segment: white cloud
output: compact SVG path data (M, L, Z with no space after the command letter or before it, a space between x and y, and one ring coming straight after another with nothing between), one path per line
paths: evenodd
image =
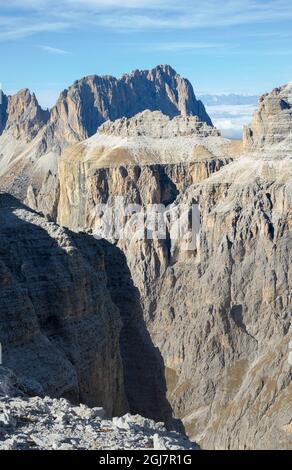
M65 27L83 28L90 26L94 28L98 26L111 29L129 31L159 29L185 29L209 27L216 27L220 28L243 24L283 21L288 21L292 19L292 5L291 0L226 0L222 2L215 0L179 0L43 0L0 0L2 11L6 13L6 21L15 20L15 9L19 15L14 26L7 23L0 35L2 39L11 39L48 30L61 30L64 26L63 21L69 22ZM52 29L46 29L47 24L51 25ZM10 11L15 8L13 17Z
M55 32L63 30L69 27L69 23L59 22L39 22L41 23L34 22L30 24L25 23L18 20L19 21L15 21L14 27L9 25L7 28L7 26L0 31L0 41L21 39L21 38L29 36L37 33L50 32Z
M252 115L255 110L257 106L254 102L253 104L239 105L226 105L206 106L206 109L212 120L214 125L219 129L224 137L235 139L239 139L243 137L242 136L243 126L249 124L251 121Z
M58 55L65 55L69 54L69 52L65 50L62 49L49 46L38 46L43 50L51 54Z
M192 42L188 43L184 42L177 43L173 43L169 42L171 43L163 43L159 44L149 45L148 48L152 50L163 51L168 51L172 52L179 51L187 51L205 49L209 49L225 47L225 45L221 43L203 43L197 42L199 43Z

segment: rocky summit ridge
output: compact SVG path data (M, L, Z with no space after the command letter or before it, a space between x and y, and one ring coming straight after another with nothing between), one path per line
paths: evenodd
M269 146L283 143L283 150L291 150L292 115L292 84L290 83L276 88L270 93L266 93L259 98L258 107L253 116L251 125L244 128L244 144L247 149L256 149L260 150Z
M24 200L29 183L33 183L34 188L38 191L49 174L56 175L59 155L66 148L95 134L99 126L108 120L112 121L124 117L129 118L146 109L153 111L157 110L172 118L176 116L197 116L200 121L212 127L212 123L201 101L197 100L190 82L179 75L169 66L160 65L150 70L137 70L130 74L124 74L120 79L110 76L88 76L74 82L69 88L62 91L55 105L49 112L40 108L34 95L25 89L15 95L7 97L3 94L0 106L0 173L1 179L0 188L9 192Z

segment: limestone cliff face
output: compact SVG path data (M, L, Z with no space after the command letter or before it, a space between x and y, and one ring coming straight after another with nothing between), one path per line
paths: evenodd
M25 201L27 190L36 196L40 190L45 193L55 184L53 192L58 190L57 174L58 168L58 158L61 152L69 146L82 141L95 134L99 126L106 121L126 117L131 117L147 109L160 111L171 118L175 116L194 116L207 125L212 126L211 121L201 101L197 100L190 82L180 76L169 66L158 66L152 70L138 71L124 75L119 79L109 76L89 76L75 82L60 94L56 104L49 113L40 108L34 96L26 89L8 99L8 105L3 94L3 103L0 107L0 145L1 149L0 160L0 188ZM43 209L47 213L48 202Z
M102 134L69 149L61 156L59 164L59 201L57 207L58 223L76 230L86 229L101 237L116 243L115 234L107 233L108 221L105 215L97 210L100 204L104 204L114 212L123 210L119 205L138 204L144 209L154 204L163 204L167 206L175 201L179 193L195 182L200 181L231 161L229 144L219 137L210 137L209 150L207 137L204 146L199 139L183 138L181 142L167 139L144 140L139 137L131 141L122 139L119 143L109 140L107 135ZM135 283L139 288L142 298L151 297L151 280L155 280L157 276L163 273L170 260L168 240L157 241L152 243L147 240L137 240L133 239L131 243L127 240L118 240L118 245L125 253ZM30 199L30 205L43 206L43 200L38 198ZM214 147L222 156L215 157L210 151Z
M65 397L74 403L81 402L91 406L103 406L108 415L120 415L128 410L164 422L173 427L177 427L172 420L172 410L167 400L163 364L159 351L155 349L145 325L137 291L132 282L128 267L120 249L104 241L98 241L86 234L74 234L60 227L19 203L15 198L0 193L0 290L1 302L0 341L2 345L3 365L14 371L18 378L23 391L31 395L48 395L52 397Z
M75 229L82 227L104 235L106 226L96 208L100 202L114 205L115 197L122 195L127 203L148 204L166 202L174 209L181 203L199 203L201 229L195 249L184 251L182 243L170 240L113 240L125 254L133 281L140 293L140 306L154 345L158 348L163 359L168 400L176 417L182 420L188 434L205 448L291 448L291 365L288 360L291 335L291 197L291 157L280 151L253 153L232 160L230 153L237 157L235 145L232 149L219 137L209 135L205 138L178 136L172 140L167 137L167 126L155 131L152 138L145 129L145 117L105 124L97 136L68 150L60 160L60 198L58 216L60 222ZM175 128L186 129L182 124Z
M107 288L107 281L103 251L95 240L85 235L75 235L50 222L27 208L9 195L0 194L0 285L1 299L0 310L1 316L0 331L3 365L12 369L21 380L23 389L32 394L48 394L54 397L66 397L75 403L80 401L92 406L103 404L109 414L118 414L127 410L127 401L124 390L123 368L119 345L120 332L122 325L119 311L112 301Z
M292 129L292 85L288 84L274 89L272 92L261 96L259 100L258 110L254 114L252 122L250 126L246 126L244 130L244 144L247 149L261 149L270 145L278 144L286 140L285 145L286 150L288 145L287 139ZM291 140L288 144L291 150Z
M68 394L64 384L74 383L74 398L88 382L97 387L95 372L73 382L70 373L79 376L88 365L77 368L70 344L74 341L91 364L88 351L82 349L83 322L90 314L94 319L97 280L100 288L98 311L104 320L101 327L106 362L111 355L115 370L120 356L123 366L123 389L126 394L116 394L122 401L126 395L130 410L174 425L172 415L182 422L188 434L204 448L229 449L291 448L291 385L292 373L289 346L291 339L291 245L292 203L291 120L289 87L281 87L260 100L259 109L245 135L245 155L238 143L231 143L220 137L214 128L192 116L186 116L181 101L166 88L169 100L165 112L147 111L102 124L97 133L80 143L76 134L86 136L89 128L87 110L84 121L74 119L78 92L64 95L52 121L41 130L38 143L44 150L49 142L57 143L63 132L66 143L78 141L60 155L58 176L50 171L39 192L31 185L27 198L32 207L44 211L63 225L77 232L86 230L88 235L74 234L51 223L46 230L55 241L48 261L45 241L40 235L27 237L16 228L11 239L17 241L11 254L6 222L0 230L4 238L2 286L8 297L5 314L20 310L21 325L4 331L12 345L30 344L28 339L17 341L13 336L19 331L28 331L30 339L43 335L66 355L68 371L58 385L63 394ZM110 224L104 204L112 210L121 196L124 204L139 204L144 210L150 204L166 204L167 233L164 239L148 239L144 236L120 237L108 230ZM181 204L197 207L200 224L193 247L187 250L184 241L171 239L170 211L176 211ZM122 79L134 87L136 78L140 83L154 83L159 87L160 78L173 73L169 70L158 68L153 72L138 72ZM79 253L83 261L66 264L59 252L68 248ZM16 217L30 222L38 215L18 209L9 212L8 222ZM61 317L54 313L47 327L47 312L55 309L55 286L59 287L58 274L62 273L60 294L56 296ZM105 102L96 100L91 129L97 125L97 110L105 109ZM21 287L21 309L14 291L7 291L16 281ZM120 343L116 355L107 342L108 334ZM88 319L89 338L100 355L98 339L91 337L92 324ZM106 376L109 397L114 397L112 376ZM89 96L95 95L95 79L90 78ZM53 278L53 308L44 293L52 290ZM108 320L113 314L115 328L109 331ZM69 316L68 330L58 323ZM129 214L123 214L127 229L131 227ZM25 315L24 309L39 307L33 314ZM24 349L21 371L28 367ZM111 92L106 96L114 96L114 79L110 78ZM187 241L193 233L186 226L184 235ZM111 101L108 109L116 113L116 101ZM98 247L100 255L92 254L91 246ZM84 257L89 264L90 276L84 266ZM12 354L8 367L16 367ZM92 236L100 236L106 239L98 242ZM12 326L18 321L12 313ZM43 264L35 270L39 258ZM105 399L100 390L97 397Z
M10 134L16 139L24 138L25 140L30 141L35 137L40 130L46 123L49 117L49 111L44 111L39 105L35 95L30 93L29 89L24 89L13 95L8 97L7 114L7 119L5 129L6 131L10 131Z
M291 366L288 361L289 345L291 338L291 216L291 186L286 182L257 181L240 185L232 184L232 176L228 182L216 181L195 186L189 192L189 197L199 202L201 209L201 230L199 256L195 251L187 260L185 252L175 254L178 260L174 263L164 242L144 241L123 245L134 280L139 289L144 316L153 341L163 358L167 388L167 397L176 417L182 419L187 432L205 448L291 448L291 437L289 425L291 418Z
M37 137L44 129L49 117L49 111L45 111L40 107L34 94L31 94L26 88L11 96L2 95L2 105L0 102L0 186L1 190L9 192L23 199L30 179L33 179L34 172L36 175L36 181L39 177L39 172L36 162L41 155L36 150L36 141Z
M63 149L66 142L71 143L77 142L93 135L104 121L109 120L113 121L123 117L131 117L146 109L153 111L158 110L171 117L178 115L198 116L199 120L211 125L211 121L202 103L196 99L190 82L182 78L169 66L159 66L151 70L141 71L137 70L130 74L125 74L119 79L109 76L89 76L75 82L69 89L62 92L55 106L52 110L49 127L55 134L61 137L60 144Z
M152 299L156 300L155 307L145 301L145 309L149 304L148 326L154 342L160 350L165 362L168 397L176 415L182 419L188 434L199 441L203 448L248 448L291 448L291 388L292 370L288 360L291 335L291 233L292 213L291 162L258 162L258 169L249 168L249 161L232 163L201 183L191 186L182 198L190 203L195 199L200 205L201 229L198 251L186 261L184 252L177 255L179 261L167 267L163 276L151 285Z
M150 111L148 109L137 114L131 118L124 117L113 121L108 120L98 128L98 133L113 136L117 136L122 138L133 137L150 137L153 139L172 139L178 137L199 137L220 136L220 132L215 128L202 121L196 116L180 116L170 117L160 111Z
M183 190L190 184L206 177L231 160L233 149L231 143L221 138L217 130L200 122L194 117L176 117L171 119L159 112L144 111L129 119L125 118L103 124L95 135L89 139L67 149L62 155L59 162L60 201L58 207L58 220L61 225L67 225L76 228L85 226L90 228L90 211L98 203L104 203L117 196L124 196L126 204L131 203L143 204L144 208L148 204L171 204L175 199L179 190ZM30 204L38 208L42 203L42 198L32 198Z

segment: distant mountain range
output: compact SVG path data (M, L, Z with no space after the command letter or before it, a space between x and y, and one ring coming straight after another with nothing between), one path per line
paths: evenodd
M232 94L214 94L216 95L210 94L198 95L199 99L207 106L224 105L248 105L253 104L257 105L258 99L258 95L243 95L231 93Z

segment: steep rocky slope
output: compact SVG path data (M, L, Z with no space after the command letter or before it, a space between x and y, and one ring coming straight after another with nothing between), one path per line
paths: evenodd
M0 187L3 190L7 189L13 194L21 196L25 193L25 189L33 177L33 171L37 160L40 155L35 147L38 134L42 131L49 118L49 112L41 109L34 94L31 94L28 89L24 89L12 96L7 97L3 94L0 106Z
M292 85L291 83L274 89L271 93L267 93L259 98L258 110L254 113L252 122L250 126L246 126L244 130L244 144L247 149L254 148L260 149L265 147L268 145L280 143L288 137L292 130ZM290 142L290 149L291 147L291 140Z
M160 450L197 449L196 445L183 436L175 432L167 432L162 423L158 423L140 416L127 414L122 417L109 419L103 409L99 407L88 408L84 405L76 406L64 399L53 399L49 397L38 397L30 398L17 391L17 379L9 370L0 367L0 450L74 450L79 449L88 450L155 449ZM6 389L10 384L10 396L2 395L1 387L5 381Z
M75 84L61 98L49 121L28 145L38 143L44 152L38 162L45 169L46 179L37 188L34 177L26 179L25 186L30 182L27 199L31 207L45 212L64 226L87 233L72 234L4 195L0 233L0 258L2 265L3 310L8 320L1 324L9 367L24 377L20 387L36 394L48 393L103 406L111 413L120 413L128 405L131 412L164 421L170 426L183 425L189 436L205 448L230 449L292 448L291 426L292 372L289 348L291 337L291 223L292 182L290 86L284 86L260 98L258 111L245 132L243 156L240 143L227 141L211 126L196 117L181 81L167 81L165 75L174 75L171 69L159 67L150 72L136 72L122 80L135 87L136 79L146 87L150 110L120 117L117 110L117 101L110 101L106 109L103 93L97 92L99 80L91 77ZM169 207L161 209L166 229L164 238L147 237L132 215L163 204ZM171 215L182 209L185 222L181 239L173 238ZM66 145L76 142L61 154L58 173L48 169L63 146L62 134ZM116 210L123 231L113 232L110 212ZM99 359L103 360L107 391L100 390ZM40 361L42 347L51 382L42 375ZM154 104L147 92L153 81L159 91ZM60 353L66 367L62 377L54 360ZM106 96L114 96L116 80L108 77L110 91ZM155 232L155 220L147 217L149 236ZM194 204L196 226L190 229L190 210ZM80 352L80 370L76 360L75 342ZM80 142L85 137L100 123L97 133ZM182 88L185 106L176 96ZM101 325L91 323L91 318L102 319ZM174 96L165 84L176 86ZM136 98L132 97L133 110L137 111ZM101 124L107 117L119 119ZM124 105L123 94L119 87L119 98ZM36 367L27 360L32 354ZM111 409L114 397L117 409ZM89 84L88 96L83 90ZM132 204L127 213L123 207Z
M107 221L97 208L101 202L113 206L117 196L123 196L126 203L147 204L168 203L173 210L181 204L199 204L201 228L194 249L185 251L182 243L167 236L165 240L150 240L133 237L129 240L118 240L117 244L125 253L134 283L140 291L140 303L148 330L164 361L167 397L177 418L182 419L188 434L206 448L291 448L291 366L288 361L288 345L291 338L291 178L291 152L285 145L289 136L283 134L282 147L266 145L261 152L253 151L231 162L230 154L236 155L235 148L211 132L203 137L198 132L195 136L184 135L188 125L183 121L174 121L175 126L154 114L153 121L156 125L147 126L147 114L103 125L97 135L65 152L60 163L60 202L58 208L58 218L60 222L75 229L89 229L95 234L106 236L113 242L115 237L106 232ZM278 120L286 119L286 108L279 107ZM176 134L173 141L168 133L168 126Z
M2 364L15 372L24 391L32 395L49 395L55 397L66 397L76 403L80 401L91 406L103 406L109 415L118 415L128 410L171 424L171 409L166 399L162 359L152 343L138 308L138 295L132 283L124 257L120 250L105 242L99 242L84 234L74 234L60 227L24 206L11 196L0 193L0 340L2 347Z
M22 138L27 141L31 141L36 136L40 130L47 122L49 118L49 111L44 111L39 105L35 95L30 93L28 89L23 89L14 95L8 97L6 113L7 113L7 117L5 125L5 131L9 132L11 136L17 140Z
M119 225L125 217L130 227L132 217L123 213L123 208L130 204L137 204L146 210L148 206L155 204L169 205L175 200L180 191L184 191L190 184L203 179L232 160L231 153L236 157L237 150L235 146L218 135L218 131L199 122L194 118L180 116L171 120L161 113L146 111L129 119L118 120L113 123L105 123L92 138L70 148L62 154L59 164L59 179L60 185L57 222L76 230L85 229L112 242L118 239L118 246L125 252L131 272L143 298L149 292L151 279L156 279L158 273L162 274L169 261L169 240L157 240L152 243L143 239L135 240L122 239L109 231L109 211L117 215ZM32 207L43 208L43 192L37 198L29 197L29 203ZM104 214L101 205L106 203L106 209Z
M169 266L158 282L151 285L152 305L146 299L144 308L148 309L148 326L155 344L159 347L165 363L168 397L176 415L182 419L188 433L206 448L291 448L291 424L292 372L288 357L291 334L291 233L292 213L291 161L252 161L248 159L231 164L201 183L191 187L183 197L185 202L197 201L200 205L201 229L198 251L186 262L184 252L176 254L179 261Z
M43 182L56 194L58 190L56 179L59 154L68 146L81 141L95 134L98 127L108 119L113 120L124 117L130 117L146 109L158 110L171 117L180 115L197 116L199 120L211 126L211 121L201 101L197 100L190 82L180 76L169 66L160 65L151 70L141 71L137 70L130 74L125 74L119 79L109 76L89 76L75 82L60 94L56 104L49 113L40 109L35 97L26 90L7 98L4 94L0 108L0 188L24 200L28 186L32 185L34 192L38 193ZM47 201L45 212L49 205Z
M211 125L211 121L201 101L196 100L192 87L189 81L180 77L171 67L166 65L157 67L151 70L141 71L137 70L130 74L125 74L119 79L109 76L100 77L96 75L85 77L75 82L69 89L62 92L55 106L51 112L51 118L47 132L54 135L54 144L63 148L67 144L83 140L94 134L99 126L107 120L113 121L119 118L133 116L146 109L153 111L158 110L171 117L182 115L198 116L199 120Z
M123 119L112 122L107 122L99 128L97 133L89 139L67 149L62 155L59 162L60 200L58 207L58 221L63 225L76 228L80 227L95 228L90 225L91 212L98 203L113 202L116 196L125 197L125 203L135 203L144 205L158 203L168 204L174 201L179 191L184 189L190 184L208 176L232 159L231 154L236 157L238 153L236 145L220 137L217 130L200 122L195 118L181 116L171 119L159 112L146 111L128 119ZM30 192L29 204L38 208L43 205L42 194L36 199Z
M112 302L107 286L103 251L94 240L71 234L26 208L11 196L0 194L0 281L1 301L0 308L1 316L0 339L2 346L2 358L4 366L12 368L32 393L48 393L54 396L64 396L76 402L81 401L90 405L103 404L109 413L118 413L128 408L123 389L123 370L119 347L119 339L122 323L118 309Z

